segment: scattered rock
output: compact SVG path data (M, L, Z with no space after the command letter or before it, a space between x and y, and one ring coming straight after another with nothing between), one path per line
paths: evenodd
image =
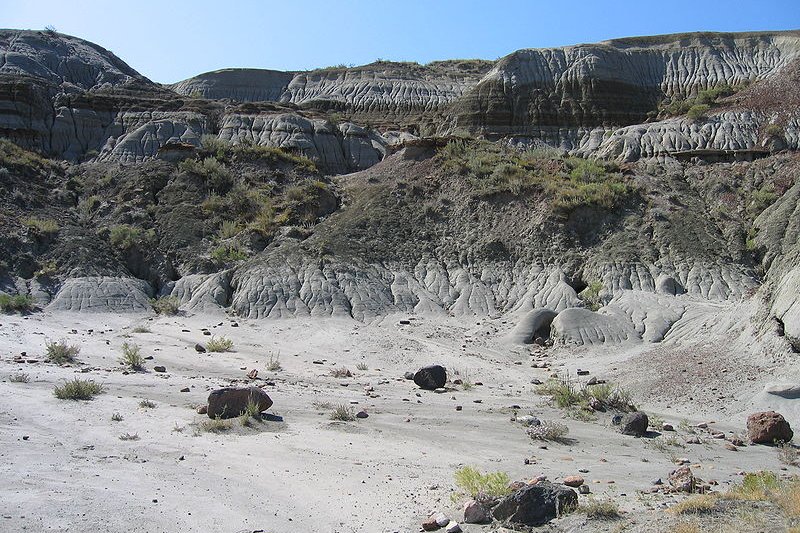
M274 403L269 396L261 389L257 387L238 388L234 387L226 387L211 392L208 398L208 402L207 415L211 418L229 418L237 416L244 412L251 401L257 404L259 413L271 407Z
M639 411L635 411L626 415L622 420L620 424L621 425L620 432L626 435L630 435L638 437L644 436L646 434L649 423L647 415L643 412Z
M670 473L669 478L669 483L676 491L681 492L694 493L696 481L689 466L683 466Z
M793 433L788 422L778 413L773 411L755 413L750 415L747 420L748 437L754 443L771 444L777 441L789 442L793 437Z
M702 442L700 438L696 436L692 436L692 437L687 438L686 443L689 444L702 444Z
M666 423L665 422L662 426L662 431L674 431L674 429L673 425Z
M524 416L517 417L516 420L519 423L525 426L537 426L541 425L541 421L537 417L529 415L522 415Z
M197 408L196 411L199 414L206 414L208 406L206 405L202 405Z
M541 482L534 485L528 485L503 498L493 510L492 514L495 519L523 525L534 526L542 525L559 516L566 511L573 508L577 505L577 495L575 491L562 485L557 485L547 482Z
M727 442L724 444L724 448L730 451L738 451L738 450L737 446L729 442Z
M444 387L447 379L446 369L439 365L432 365L421 368L414 374L413 379L416 384L421 388L428 390L433 390Z
M189 387L185 387L180 390L180 392L185 393L191 392Z
M195 345L195 350L199 353L206 353L207 350L206 349L202 344L198 343L196 344Z
M595 385L598 383L598 379L594 376L590 378L589 379L586 383L587 386Z
M451 521L446 525L445 529L445 533L460 533L462 530L460 526L457 522Z
M578 490L580 494L590 494L590 490L589 486L584 484L578 487Z
M562 483L569 487L578 487L584 484L584 478L577 475L568 476L563 479Z
M248 372L247 377L252 380L253 380L257 378L258 374L258 370L256 369L252 369Z
M425 520L421 525L424 531L434 531L439 529L440 527L437 522L435 516L432 516Z
M733 437L730 439L730 443L734 445L734 446L741 447L745 445L744 441L740 438L738 437Z
M436 522L439 527L443 527L447 525L451 522L451 520L448 516L443 513L439 513L434 517Z
M166 367L164 366L156 365L158 366L154 366L153 369L155 372L162 373L166 372Z
M463 407L464 406L458 405L455 408L456 411L462 411Z
M407 380L413 380L414 378L414 373L409 371L404 374L404 378Z
M361 410L355 415L357 418L362 419L368 418L368 413L363 410Z

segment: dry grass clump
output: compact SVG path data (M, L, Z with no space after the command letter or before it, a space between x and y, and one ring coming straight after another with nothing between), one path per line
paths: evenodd
M601 519L605 520L618 518L620 517L619 508L615 501L608 499L599 500L594 498L589 498L587 502L581 505L577 509L577 511L586 514L588 518L595 519Z
M233 426L231 419L212 418L214 419L207 419L201 422L198 427L202 432L221 433L231 430Z
M670 512L681 515L690 514L696 514L707 513L713 511L719 498L715 495L700 494L686 499L670 507Z
M117 422L121 421L123 420L123 416L118 412L114 412L111 417L111 420Z
M569 428L564 424L559 422L553 421L542 420L539 425L528 426L527 433L532 440L556 441L562 440L569 433Z
M470 466L466 466L454 472L455 482L458 487L471 498L476 499L499 498L510 493L510 479L507 473L503 472L489 472L485 474L481 473L478 469Z
M63 385L54 387L54 394L58 399L79 400L90 400L100 393L105 392L102 385L90 380L83 380L77 378L65 382Z
M276 372L282 370L282 367L280 363L280 359L279 354L270 354L267 362L266 367L268 371Z
M359 362L356 366L357 370L362 371L367 371L369 368L368 364L364 362Z
M223 336L219 337L214 337L207 343L206 347L209 352L225 352L230 351L233 346L233 341L226 337Z
M134 333L149 333L152 331L146 326L137 326L132 329L133 334Z
M350 406L343 404L339 404L330 415L331 420L342 421L353 421L356 419L354 409Z
M150 400L148 399L144 399L140 401L139 406L142 408L148 409L151 408L155 408L156 404Z
M130 434L132 433L126 433L119 435L119 439L125 441L132 441L139 440L139 436L138 433Z
M779 506L787 517L794 520L800 518L800 478L794 477L785 481L779 479L775 473L766 471L747 473L740 484L721 496L726 499L744 501L762 501L771 502Z
M177 298L169 296L166 296L153 299L149 301L153 309L157 314L168 315L176 315L180 306L180 302Z
M599 403L602 407L627 412L635 410L630 393L618 386L610 383L605 383L593 385L578 385L566 375L558 378L550 379L535 390L539 394L549 396L558 407L567 409L575 407L588 407L590 402Z
M140 352L140 348L138 345L125 342L122 346L123 355L120 359L120 363L134 371L140 371L144 369L144 359Z
M262 421L261 415L258 403L251 399L246 406L244 411L240 414L239 419L242 426L246 427L250 427L253 419L258 421Z
M65 340L60 340L56 342L45 342L47 361L58 364L62 364L74 362L75 358L80 353L80 347L76 345L68 345Z
M797 466L799 457L798 449L790 443L782 442L777 444L778 458L781 463L791 466Z
M28 383L30 380L29 375L26 373L18 373L11 376L10 375L9 381L13 383Z
M352 372L345 367L339 367L331 370L331 376L338 378L347 378L352 377Z

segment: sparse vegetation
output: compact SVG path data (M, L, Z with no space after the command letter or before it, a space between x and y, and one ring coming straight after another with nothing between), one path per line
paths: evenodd
M690 514L696 514L707 513L715 509L718 498L714 495L699 494L688 498L670 507L670 512L681 515Z
M605 383L587 386L577 385L566 375L559 378L553 378L535 389L538 394L550 396L555 404L561 408L567 409L577 407L588 407L590 402L599 403L602 407L615 409L626 412L636 410L629 392L613 384Z
M233 341L225 336L221 336L219 337L211 337L213 338L207 342L206 347L209 352L226 352L231 350L233 346Z
M687 118L694 120L705 118L707 113L710 109L710 106L707 104L695 104L690 107L686 113Z
M343 404L339 404L333 411L330 416L331 420L338 421L353 421L356 419L354 409L350 406Z
M230 419L212 418L214 419L207 419L200 422L198 426L201 431L215 433L220 433L225 432L233 428L232 423Z
M221 239L226 239L231 238L237 235L241 230L238 222L229 220L223 220L220 225L218 233L218 237Z
M589 498L587 502L579 506L577 511L586 514L588 518L606 520L618 518L620 515L618 506L616 502L610 499L601 499Z
M144 246L151 242L155 239L155 232L152 230L144 231L137 227L126 224L121 224L111 227L109 235L109 242L116 248L120 250L128 250L135 247Z
M32 311L35 307L35 300L29 295L9 295L4 293L0 293L0 310L6 313L13 312L24 313Z
M203 160L185 159L179 163L179 170L194 174L203 178L208 189L220 193L224 193L231 189L234 183L232 174L224 163L220 162L217 158L212 156L201 159Z
M111 420L117 422L121 421L123 420L123 416L118 412L114 412L111 417Z
M507 473L503 472L489 472L485 474L481 473L478 469L470 466L466 466L454 472L455 483L465 494L474 499L498 498L506 495L511 492L510 486L510 479Z
M369 368L368 364L364 362L359 362L356 366L357 370L362 371L367 371Z
M140 348L138 345L125 342L122 346L122 352L123 354L120 361L123 365L134 371L141 371L144 367L144 359L141 354Z
M176 315L179 309L180 302L177 298L170 296L164 296L150 300L150 305L157 314L168 315Z
M251 399L245 407L245 410L240 414L239 418L241 425L245 427L249 427L253 419L260 421L262 420L260 413L259 405Z
M215 261L222 264L226 264L247 259L248 256L246 251L237 244L227 244L215 248L211 253L211 258Z
M567 213L580 206L592 206L611 208L623 202L633 191L616 167L608 163L575 157L565 157L556 151L538 149L521 152L498 144L481 141L456 140L449 143L439 151L439 158L445 169L463 176L478 194L487 195L502 193L518 195L525 191L537 192L549 199L554 212Z
M149 333L152 331L146 326L137 326L132 329L133 334L134 333Z
M727 84L722 84L715 87L699 91L694 97L686 98L676 97L666 103L662 103L659 109L659 116L673 116L686 115L691 119L696 119L704 116L707 111L718 104L718 100L733 95L745 85L735 87Z
M347 378L352 377L352 372L345 367L338 367L329 371L333 377L340 378Z
M795 446L787 442L779 442L776 447L777 447L779 461L784 464L791 466L794 466L798 464L799 455L798 450Z
M569 431L568 427L564 424L559 422L553 421L542 420L539 425L528 426L527 433L532 440L557 441L564 439Z
M17 373L10 376L9 381L13 383L28 383L30 380L29 375L26 373Z
M140 401L139 406L139 407L147 409L154 408L156 407L156 404L152 401L148 399L144 399Z
M80 352L80 347L76 345L70 345L64 340L60 340L56 342L45 342L47 361L58 364L62 364L74 362L76 357Z
M45 219L34 217L26 217L21 219L22 223L31 231L36 234L43 235L51 235L57 233L60 228L57 222L51 219Z
M54 387L54 394L58 399L79 400L92 400L96 395L101 394L104 390L103 386L91 380L83 380L75 377L73 380L66 381L63 385Z
M603 288L602 282L597 281L593 281L578 295L585 303L588 308L593 311L597 311L603 305L599 295Z
M125 441L132 441L139 440L139 436L138 433L130 434L132 433L126 433L119 435L119 439Z
M280 359L279 354L273 354L271 353L267 362L266 367L268 371L276 372L281 370L282 368L280 363Z

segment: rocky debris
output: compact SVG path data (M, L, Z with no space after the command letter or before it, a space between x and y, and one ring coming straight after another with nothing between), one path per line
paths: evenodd
M647 433L649 423L647 415L643 412L639 411L634 411L636 412L629 413L623 417L620 423L620 432L626 435L641 437Z
M543 481L533 485L528 485L503 498L492 510L492 515L496 520L529 526L537 526L542 525L560 516L567 510L577 505L577 495L575 491L562 485L558 485Z
M367 416L369 416L367 412L363 410L361 410L357 412L355 416L360 419L364 419L369 417Z
M434 390L443 388L447 380L447 376L446 369L439 365L431 365L419 369L414 375L413 380L419 387L428 390Z
M248 379L255 380L258 376L258 370L256 369L251 369L247 374Z
M409 372L405 372L404 377L407 380L413 380L414 378L415 373L413 372L407 371Z
M754 413L748 416L747 423L748 436L751 442L762 444L771 444L777 441L788 442L792 440L793 436L793 432L789 424L782 415L774 411Z
M207 415L211 418L229 418L238 416L246 410L250 402L255 403L258 407L259 413L270 408L274 404L268 394L258 387L248 387L244 388L230 387L226 387L210 392L208 399Z
M194 349L199 353L206 353L207 350L206 349L202 344L196 343Z
M166 368L165 366L157 365L153 367L153 370L158 373L164 373L166 372Z
M535 416L529 415L524 415L516 417L516 422L517 422L524 426L537 426L541 425L541 420Z
M695 492L696 480L689 466L682 466L670 473L669 478L669 484L675 491L680 492L692 493Z
M202 405L196 408L196 412L199 414L207 414L208 410L208 405Z
M457 522L454 521L450 521L445 527L445 533L460 533L462 530L460 526Z
M577 475L568 476L563 479L562 484L567 485L565 486L576 488L584 484L584 478Z
M469 500L463 505L464 519L465 523L479 524L487 522L490 518L489 513L483 504L475 500Z

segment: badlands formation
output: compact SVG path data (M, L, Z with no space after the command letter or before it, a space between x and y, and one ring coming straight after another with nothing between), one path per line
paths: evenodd
M800 422L800 32L703 33L631 38L553 49L520 50L496 61L456 60L422 64L385 62L296 72L225 68L166 86L152 82L97 44L49 31L0 30L0 333L1 447L0 530L17 531L511 531L796 531L800 524L800 489L792 431Z

